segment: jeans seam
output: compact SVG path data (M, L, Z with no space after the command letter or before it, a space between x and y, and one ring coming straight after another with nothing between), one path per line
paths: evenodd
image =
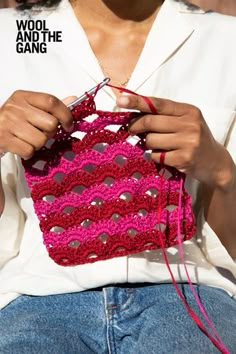
M104 307L104 309L106 320L107 329L106 333L107 341L108 353L111 354L112 354L111 344L110 339L110 324L109 313L107 299L106 288L103 288Z
M114 352L111 353L113 354L117 354L117 350L115 336L114 324L114 320L113 311L111 310L111 324L112 340L112 347L114 348Z

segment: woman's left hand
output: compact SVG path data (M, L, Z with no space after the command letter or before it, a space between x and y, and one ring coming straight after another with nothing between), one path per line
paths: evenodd
M149 106L142 96L130 95L121 95L117 100L117 106L128 109L134 109L144 113L143 115L131 122L129 129L131 135L136 135L142 133L146 133L146 148L152 150L152 157L156 162L160 162L160 152L165 150L165 164L172 166L192 177L214 188L216 187L223 188L227 187L227 184L232 182L234 171L235 169L233 160L227 150L215 140L199 109L193 105L171 101L171 100L149 97L158 114L152 114Z

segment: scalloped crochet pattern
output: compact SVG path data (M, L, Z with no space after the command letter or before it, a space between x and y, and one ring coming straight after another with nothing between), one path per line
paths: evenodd
M138 135L136 144L131 144L127 126L130 120L138 115L137 113L125 112L106 112L96 110L94 96L89 98L73 109L74 129L71 133L64 131L60 125L57 132L51 140L28 161L22 161L25 169L25 175L30 188L35 210L40 222L44 243L51 258L60 265L69 266L87 263L159 248L172 246L178 244L177 229L177 219L181 214L181 240L184 241L191 238L195 232L195 221L191 206L191 198L183 187L181 199L181 211L179 207L180 180L184 175L173 168L154 163L145 150L145 135ZM116 132L109 130L112 125L121 126ZM83 132L83 138L74 137L74 132ZM157 209L159 214L157 218Z

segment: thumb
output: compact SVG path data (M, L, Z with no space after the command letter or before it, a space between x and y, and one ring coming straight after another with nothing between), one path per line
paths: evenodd
M70 104L72 102L77 99L77 96L69 96L67 97L63 99L62 98L62 102L66 105Z
M69 96L63 99L62 100L63 103L67 106L72 102L77 99L77 96ZM68 131L72 132L73 130L73 122L69 130Z

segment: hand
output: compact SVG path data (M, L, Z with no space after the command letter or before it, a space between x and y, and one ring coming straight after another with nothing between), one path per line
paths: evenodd
M165 99L149 97L158 114L151 114L150 108L146 102L141 96L131 95L122 95L117 98L117 105L122 108L133 109L143 112L143 115L131 122L129 129L131 135L136 135L142 133L146 133L146 145L148 149L152 150L152 157L154 161L160 162L160 151L166 151L165 164L172 166L192 177L212 187L216 187L225 188L228 183L232 183L234 176L235 166L231 157L227 150L215 140L199 109L194 106Z
M11 152L16 154L25 159L29 159L34 153L34 151L39 149L44 146L47 140L54 135L60 122L65 130L70 131L73 125L71 112L64 103L54 96L49 94L26 91L19 90L13 93L13 94L3 105L0 109L0 152Z

